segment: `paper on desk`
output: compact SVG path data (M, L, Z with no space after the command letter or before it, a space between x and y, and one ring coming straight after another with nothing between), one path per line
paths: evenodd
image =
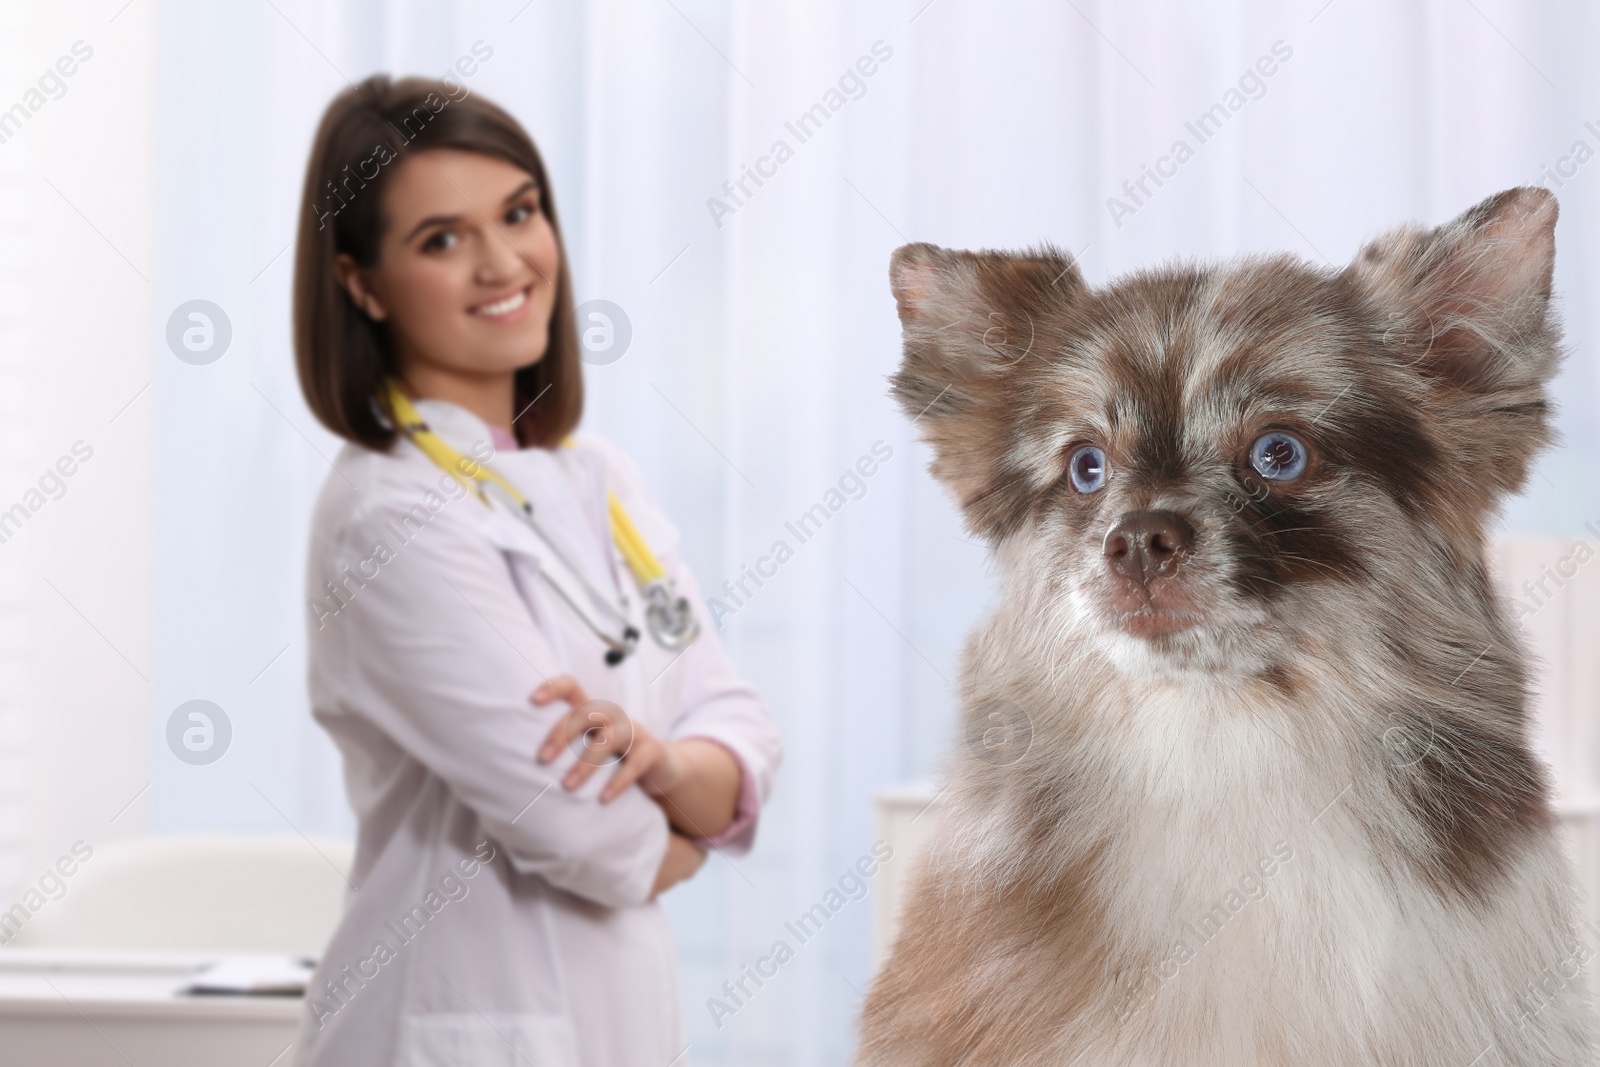
M190 994L211 995L270 995L293 996L303 995L315 965L313 960L281 955L259 954L237 954L220 958L201 970L183 991Z

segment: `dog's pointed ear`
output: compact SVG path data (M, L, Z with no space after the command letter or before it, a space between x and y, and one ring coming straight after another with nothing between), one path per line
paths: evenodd
M1415 227L1398 229L1366 245L1344 272L1386 316L1384 343L1426 379L1443 415L1455 422L1450 431L1481 472L1502 492L1519 490L1533 455L1551 439L1546 386L1560 366L1559 329L1550 306L1558 204L1549 190L1520 186L1491 196L1445 224L1428 231Z
M1553 195L1540 187L1510 189L1485 199L1450 222L1429 231L1414 227L1400 228L1367 244L1346 271L1386 312L1395 327L1387 341L1415 347L1413 363L1427 376L1461 389L1482 392L1519 380L1535 379L1554 368L1524 357L1538 355L1551 295L1557 203Z
M948 485L967 511L972 529L992 535L1008 524L1001 514L975 514L975 501L986 498L997 475L1010 407L1005 401L1015 369L1059 341L1061 312L1081 297L1086 285L1072 257L1050 246L1018 253L957 251L922 242L899 247L890 259L890 281L902 327L904 350L900 368L891 378L891 393L936 452L931 471ZM995 499L984 506L993 511L1001 503Z
M980 331L991 325L986 313L1019 304L1046 303L1066 297L1083 288L1083 278L1073 258L1048 244L1038 249L1016 253L952 250L921 242L903 245L890 256L890 280L902 325L907 328L930 323L940 330L962 320L981 321Z
M950 397L952 405L972 398L965 388L1000 375L1035 350L1041 318L1075 298L1085 285L1073 259L1049 246L1020 253L978 252L944 249L925 242L898 247L890 259L890 281L902 327L904 353L900 371L893 378L894 394L914 420L935 400Z

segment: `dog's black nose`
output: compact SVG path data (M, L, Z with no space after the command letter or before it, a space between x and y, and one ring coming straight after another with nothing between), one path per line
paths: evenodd
M1145 584L1152 577L1169 575L1175 572L1181 559L1193 546L1194 532L1190 524L1176 512L1165 510L1146 510L1123 514L1107 533L1103 547L1104 556L1112 572Z

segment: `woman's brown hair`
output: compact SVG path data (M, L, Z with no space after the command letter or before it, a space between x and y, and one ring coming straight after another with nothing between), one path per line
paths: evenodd
M524 170L538 183L543 209L554 232L560 260L547 346L543 358L515 373L516 435L523 446L555 447L578 423L583 405L581 362L566 254L546 172L535 145L517 121L499 107L455 84L416 76L395 81L379 73L344 91L330 103L317 130L307 168L297 240L293 294L294 341L298 376L309 407L323 425L347 440L383 451L395 440L395 421L380 386L397 369L388 324L369 318L349 297L335 275L335 257L344 252L365 268L376 265L386 220L382 211L383 190L397 167L410 153L444 147L498 157Z

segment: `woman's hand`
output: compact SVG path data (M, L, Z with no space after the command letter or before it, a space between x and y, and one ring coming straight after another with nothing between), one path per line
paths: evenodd
M673 828L692 838L713 837L734 820L743 771L728 750L719 743L700 736L665 743L632 719L614 702L590 699L572 675L560 675L537 688L530 699L540 706L558 698L569 702L570 710L552 729L537 754L540 762L551 762L576 738L584 738L578 760L562 780L568 790L577 789L600 767L620 756L620 766L598 796L607 803L634 782L663 808Z
M560 675L537 688L530 698L535 705L543 705L558 699L566 701L571 709L554 726L539 749L538 760L547 764L575 739L584 738L577 761L562 779L563 788L577 790L599 768L620 758L618 768L599 795L601 803L609 802L635 781L653 796L680 783L687 771L672 745L664 743L610 700L590 700L572 675Z
M688 838L676 832L669 832L668 845L651 892L653 897L696 873L706 858L706 852Z

